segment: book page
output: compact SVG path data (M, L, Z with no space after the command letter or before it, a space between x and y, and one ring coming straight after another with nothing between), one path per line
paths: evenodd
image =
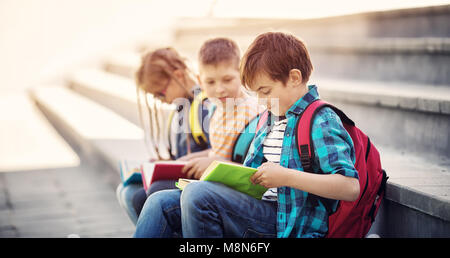
M181 165L185 165L189 162L187 161L168 160L165 160L163 161L156 161L152 163L157 164L170 164Z
M155 166L155 163L153 162L146 162L142 164L143 169L142 170L143 176L146 182L145 181L145 185L149 186L149 184L153 174Z
M145 161L141 160L128 160L124 159L119 161L119 166L121 174L122 180L125 181L135 173L140 173L141 169L141 164Z
M194 182L198 182L200 180L192 179L180 178L176 184L177 187L181 190L182 190L190 183Z

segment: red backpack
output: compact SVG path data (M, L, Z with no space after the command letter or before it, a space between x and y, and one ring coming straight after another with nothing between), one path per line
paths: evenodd
M322 107L330 107L340 118L345 128L351 137L354 145L356 162L355 167L358 172L360 188L360 194L357 200L352 202L346 201L340 201L336 210L333 214L326 203L326 199L310 194L313 198L322 199L329 212L329 227L326 237L331 238L361 238L365 237L374 221L384 195L386 182L388 178L381 166L380 156L377 150L368 137L360 129L356 127L354 122L350 119L340 110L327 102L320 100L316 100L308 106L301 116L295 128L296 140L302 164L304 171L312 172L312 162L314 153L311 136L312 121L315 115ZM268 112L264 112L258 121L257 132L268 118Z

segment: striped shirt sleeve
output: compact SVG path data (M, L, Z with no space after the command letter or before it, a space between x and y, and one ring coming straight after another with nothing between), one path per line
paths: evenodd
M241 132L245 127L258 113L258 108L256 99L252 98L248 98L242 103L236 105L230 110L217 109L212 117L210 121L210 137L212 154L226 159L231 160L234 143Z

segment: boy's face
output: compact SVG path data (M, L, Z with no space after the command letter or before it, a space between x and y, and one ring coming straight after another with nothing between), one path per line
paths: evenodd
M202 88L205 92L208 97L215 101L219 104L225 105L226 101L226 98L239 98L243 96L243 93L241 87L239 70L234 66L232 62L222 62L216 65L210 65L200 64L200 77L199 75L200 83Z
M264 73L260 73L255 77L252 87L251 85L251 90L255 92L257 95L259 103L267 107L274 115L279 116L284 116L291 106L300 98L306 93L302 83L295 78L289 78L285 86L282 81L276 81L272 80L269 76Z

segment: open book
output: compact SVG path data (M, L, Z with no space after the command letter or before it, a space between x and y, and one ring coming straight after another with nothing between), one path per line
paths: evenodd
M144 161L140 160L120 160L119 163L120 175L124 186L135 183L140 183L142 182L141 171L141 166Z
M261 199L263 195L268 189L258 184L254 184L250 181L250 177L257 171L257 169L233 163L221 161L216 160L211 163L205 171L199 181L212 181L221 183L236 190L249 195L257 199ZM178 188L183 189L188 184L199 180L180 178L176 184Z
M185 176L186 175L181 172L182 168L188 163L185 161L157 161L153 162L144 162L142 165L142 180L145 191L147 191L151 184L156 181L161 180L175 180Z

